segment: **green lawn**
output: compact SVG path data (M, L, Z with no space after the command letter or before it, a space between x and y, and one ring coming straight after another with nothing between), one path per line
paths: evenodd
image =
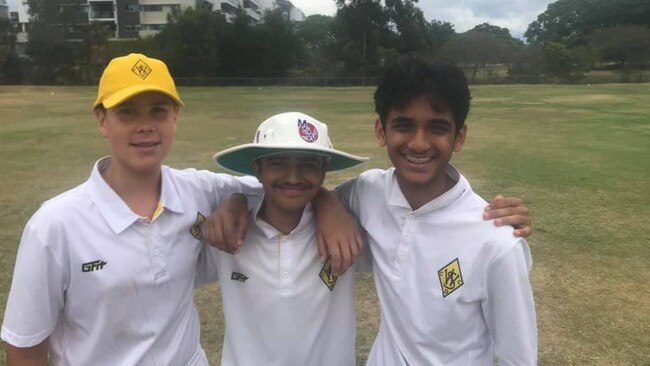
M454 157L455 164L466 174L476 191L487 198L499 193L523 197L532 211L535 231L530 241L534 262L532 277L538 313L541 365L650 365L650 229L650 84L581 86L480 86L472 88L473 101L468 122L468 140L463 151ZM42 201L85 181L95 160L107 152L90 109L96 90L90 87L0 87L0 210L0 316L4 312L17 246L24 224ZM214 169L210 156L222 148L250 141L257 125L268 116L282 111L299 110L328 122L335 147L374 158L362 168L388 167L388 159L374 141L372 95L371 88L312 88L266 87L262 88L181 88L186 107L182 114L175 147L167 163L172 166ZM203 342L213 364L218 364L223 328L217 284L197 293L203 328ZM372 278L362 275L358 284L358 359L364 361L377 329L378 317ZM333 185L362 170L358 169L329 175L328 184ZM0 365L5 361L0 350Z

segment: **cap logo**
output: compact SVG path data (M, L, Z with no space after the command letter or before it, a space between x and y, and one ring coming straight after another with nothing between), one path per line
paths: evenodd
M152 71L152 68L147 65L144 61L140 60L138 60L131 70L134 74L144 80L149 76Z
M307 142L315 142L318 138L318 132L315 126L305 120L298 119L298 125L300 137Z

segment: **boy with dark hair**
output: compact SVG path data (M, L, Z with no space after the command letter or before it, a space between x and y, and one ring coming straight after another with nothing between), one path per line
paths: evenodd
M375 93L376 110L379 116L374 126L378 145L385 147L393 167L387 170L371 169L336 189L357 217L367 233L373 261L373 270L381 311L381 325L368 360L368 365L491 365L495 355L501 365L535 365L537 358L537 334L534 303L528 276L531 266L531 258L526 242L513 236L513 227L497 227L481 218L486 202L473 192L468 182L449 162L453 153L462 149L468 131L464 123L469 110L470 93L465 76L457 67L440 65L432 66L418 59L408 59L387 71Z

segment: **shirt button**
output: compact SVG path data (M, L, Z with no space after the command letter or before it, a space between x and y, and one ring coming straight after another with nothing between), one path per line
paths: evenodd
M155 255L159 255L160 253L161 252L157 249L155 249L154 252Z
M410 236L410 234L409 233L405 233L404 236L405 238L409 238Z
M284 272L283 275L285 278L288 277L289 273L288 275L288 272Z

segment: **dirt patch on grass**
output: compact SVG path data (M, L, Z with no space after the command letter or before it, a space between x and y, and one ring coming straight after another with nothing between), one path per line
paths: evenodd
M495 103L493 102L502 103L511 102L513 98L499 97L475 97L473 98L472 99L472 103Z
M568 104L579 103L589 103L612 102L622 101L625 99L620 96L608 94L589 94L585 95L565 96L559 97L545 98L544 100L548 102L555 103L564 103Z
M29 102L26 98L22 98L18 96L9 96L3 95L3 96L0 100L0 107L8 107L23 106L29 104Z

